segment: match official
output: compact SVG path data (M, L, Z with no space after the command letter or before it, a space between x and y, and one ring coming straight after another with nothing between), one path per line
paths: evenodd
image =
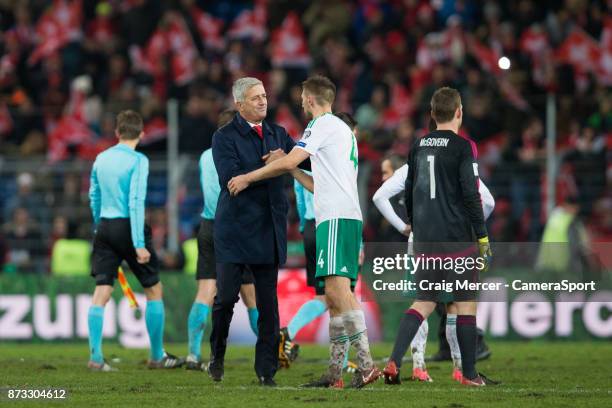
M159 261L151 243L151 228L145 225L145 202L149 164L147 157L134 150L143 136L143 121L139 114L131 110L121 111L117 117L115 134L119 140L117 144L98 155L91 170L90 204L96 229L94 238L91 275L95 278L96 286L88 316L90 356L88 367L95 371L114 371L112 367L105 362L102 351L102 340L104 309L112 294L114 282L118 275L118 269L122 261L126 261L144 289L147 300L145 319L151 346L148 368L173 368L180 367L184 361L165 352L163 346L163 338L165 314L162 298L162 288L159 277Z

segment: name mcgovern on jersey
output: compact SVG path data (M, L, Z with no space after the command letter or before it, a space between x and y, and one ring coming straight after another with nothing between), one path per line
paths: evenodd
M417 282L404 279L397 282L385 282L382 280L374 280L372 284L372 288L377 291L414 291L418 289L425 291L444 291L450 293L459 290L482 291L498 291L504 288L511 288L516 291L558 291L570 293L578 291L596 291L596 281L584 282L571 282L567 279L560 282L524 282L520 280L514 280L510 283L496 282L474 282L468 279L452 281L440 281L432 282L425 279Z

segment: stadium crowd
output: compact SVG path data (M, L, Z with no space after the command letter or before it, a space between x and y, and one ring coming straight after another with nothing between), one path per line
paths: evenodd
M106 0L1 0L0 5L0 223L0 262L5 270L46 273L54 242L66 238L91 239L91 220L87 199L89 167L96 154L114 143L114 115L124 109L135 109L145 117L145 138L140 148L154 160L164 160L167 132L166 103L171 97L180 101L179 150L195 158L210 145L220 111L232 106L230 86L237 77L254 76L263 80L268 94L269 119L285 127L293 138L299 138L307 121L301 109L300 84L310 73L321 73L333 79L339 89L335 110L352 113L359 124L360 194L366 219L364 240L377 242L389 238L391 228L369 201L381 181L380 161L391 154L405 158L413 140L426 132L430 121L428 102L435 89L446 84L461 90L465 115L463 132L478 143L481 174L498 203L489 225L492 238L499 241L539 241L548 216L546 209L545 150L547 93L556 99L557 203L574 200L593 240L605 241L612 239L612 93L612 3L601 0L518 0L512 3L489 0L272 0L240 1L218 0ZM166 177L162 171L149 179L150 221L156 244L168 269L180 268L181 256L164 251L168 230L165 210ZM181 194L181 239L188 239L198 218L202 199L196 177L189 177ZM300 240L295 212L288 239Z

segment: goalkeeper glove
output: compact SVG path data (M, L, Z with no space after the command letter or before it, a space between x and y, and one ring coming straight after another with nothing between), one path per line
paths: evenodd
M480 272L487 272L489 268L493 256L491 250L488 236L486 236L478 239L479 257L483 260L484 264Z

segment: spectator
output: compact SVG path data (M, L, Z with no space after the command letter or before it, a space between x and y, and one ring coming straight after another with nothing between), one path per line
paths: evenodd
M403 157L407 157L410 149L415 139L415 131L414 126L412 122L409 118L403 118L395 132L395 136L392 145L390 149L390 153Z
M226 89L237 76L261 76L268 91L269 117L286 128L293 138L299 137L308 120L302 115L300 82L308 75L320 71L335 81L338 95L334 111L354 112L363 131L358 138L360 199L365 206L379 179L380 159L390 153L406 155L414 139L427 127L432 91L446 84L460 88L464 105L463 132L479 143L481 171L494 175L489 187L502 199L492 223L497 226L503 207L511 216L503 238L539 240L544 216L542 201L543 122L530 117L543 118L547 92L557 96L557 128L560 144L564 148L562 182L572 184L587 226L593 229L606 214L592 210L610 197L610 183L605 184L612 125L609 54L612 26L605 21L611 6L605 2L548 2L520 0L511 8L498 1L405 0L388 2L335 0L264 2L199 1L185 0L170 2L137 0L122 2L108 0L93 2L12 2L3 9L3 40L0 49L0 153L9 165L3 173L3 221L10 220L15 209L23 206L44 232L49 224L46 196L31 185L64 188L63 193L49 191L67 219L87 231L89 222L82 222L80 192L71 170L52 183L41 183L39 171L24 177L13 195L13 177L22 169L11 164L45 156L54 167L41 169L62 173L65 163L86 160L115 142L113 114L127 108L142 111L147 119L142 149L159 154L165 153L168 128L165 107L169 97L178 98L180 106L179 135L181 153L195 156L210 145L211 131L219 113L231 102ZM166 175L152 173L150 188L156 192L150 196L161 205L166 196ZM286 68L278 59L297 51L306 58L298 67ZM188 212L199 195L187 185L180 208ZM75 77L90 76L92 87L86 92L77 92L69 85L84 82ZM278 37L290 14L300 16L301 24L294 22ZM498 67L501 55L510 58L511 68L505 72ZM367 222L368 239L377 239Z
M584 224L578 215L580 206L578 200L573 196L567 198L562 204L553 210L547 222L543 235L537 263L539 269L550 270L562 272L569 271L579 279L583 273L590 270L591 255L589 250L590 241Z
M92 250L90 241L83 239L78 239L75 234L76 232L76 225L72 223L69 226L66 222L65 231L57 232L66 234L58 239L52 244L50 270L53 275L76 276L88 276L91 269L90 259ZM64 228L61 217L55 219L58 221L57 228Z
M212 135L216 129L215 125L208 118L208 112L211 108L211 103L207 101L199 95L191 95L187 101L185 114L181 117L181 126L179 136L179 150L184 153L196 154L210 148L212 143Z
M183 268L185 260L181 250L175 253L168 250L168 223L165 208L157 208L150 211L148 215L148 219L147 223L151 226L152 244L158 256L163 270L179 271Z
M82 181L80 175L73 173L68 173L63 176L62 185L59 190L59 194L56 195L53 205L54 213L65 219L66 229L69 223L79 225L84 219L88 219L89 214L87 197L83 190ZM73 234L76 236L83 237L89 235L89 223L86 223L85 230L77 227ZM54 223L58 221L56 216Z
M509 227L516 228L511 236L516 236L522 233L520 228L526 221L522 218L529 209L529 220L526 229L526 237L528 241L535 242L539 240L541 227L541 201L540 197L542 162L545 157L543 131L543 126L540 118L534 117L528 120L522 132L514 141L505 155L505 160L509 165L507 169L510 173L510 187L512 206L512 222Z
M385 108L388 104L388 96L387 91L383 85L379 85L374 88L369 102L360 106L356 111L355 118L359 124L360 129L364 131L369 131L381 125L380 121Z
M28 172L23 172L18 175L16 179L17 189L16 194L7 201L4 208L4 219L6 220L10 219L18 208L26 210L28 214L37 214L37 221L42 222L46 222L47 211L44 204L44 200L42 196L34 190L34 178L32 174Z
M605 139L597 134L594 128L590 127L584 127L575 143L575 147L567 153L564 161L572 165L574 177L576 183L581 214L586 216L591 215L594 201L602 195L606 182L606 174Z
M44 254L44 250L41 244L42 237L36 223L31 220L28 210L19 206L13 212L12 221L4 225L4 234L6 238L6 244L8 248L5 268L19 272L32 273L43 273L45 268Z

